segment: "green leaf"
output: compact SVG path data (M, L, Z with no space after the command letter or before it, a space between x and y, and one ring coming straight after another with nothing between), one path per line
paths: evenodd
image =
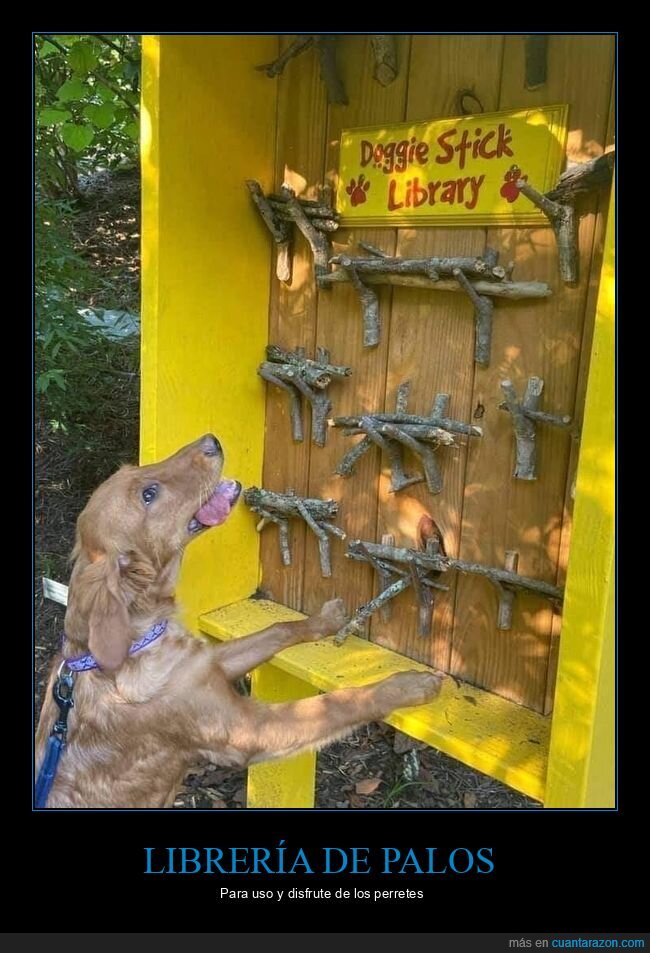
M114 108L109 104L104 103L100 105L94 104L87 105L83 110L83 114L96 128L105 129L111 126L114 121L115 115Z
M124 133L130 138L135 141L138 141L140 133L140 128L139 123L134 121L125 126Z
M68 61L69 65L73 71L81 75L85 75L97 65L98 59L91 45L86 42L77 42L71 48L68 55Z
M38 48L38 56L43 59L48 57L56 53L60 52L52 43L45 39Z
M41 373L37 376L36 383L36 389L37 393L45 393L48 389L50 384L53 382L62 390L66 389L65 380L62 369L53 369Z
M65 390L66 388L65 381L62 370L56 369L58 370L51 370L48 372L50 379L54 381L61 390Z
M75 100L83 100L89 98L91 93L90 88L79 78L66 81L57 91L57 98L62 102L67 102Z
M94 90L95 94L105 103L114 101L115 95L108 87L101 83L100 83L95 86Z
M37 119L38 125L47 127L66 122L71 118L71 113L67 111L53 108L45 108L39 112Z
M94 133L91 127L87 125L80 125L67 123L61 127L61 135L64 142L67 146L77 152L82 152L91 144L94 138Z

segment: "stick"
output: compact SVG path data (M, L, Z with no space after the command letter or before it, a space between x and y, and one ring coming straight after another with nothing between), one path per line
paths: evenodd
M516 459L514 477L519 479L532 480L537 479L536 436L536 423L543 423L566 428L571 424L571 417L567 415L561 416L552 415L539 410L539 403L544 385L543 379L532 377L528 380L523 400L519 401L511 380L503 380L500 385L506 399L498 408L507 411L511 414L516 443Z
M558 252L558 261L560 276L565 283L575 283L578 279L578 243L577 218L573 204L561 204L548 198L536 190L532 185L519 179L516 184L522 193L537 207L546 215L552 227L556 237Z
M337 36L331 34L315 35L314 40L319 54L321 78L326 85L328 96L328 102L331 104L348 105L348 98L343 83L338 71L336 57Z
M422 462L428 489L433 494L438 494L442 489L442 476L434 456L433 451L430 447L409 435L406 431L392 424L384 424L381 430L396 441L408 447L419 457ZM452 443L454 439L447 435Z
M524 399L520 404L511 380L503 380L500 385L505 397L505 403L511 415L516 439L516 461L513 476L518 479L533 480L537 478L536 467L536 430L535 423L525 414L526 404L530 410L536 410L543 390L543 380L532 376L528 381Z
M391 572L387 569L385 564L375 560L368 554L369 559L373 562L378 573L381 584L381 592L390 585L391 577ZM389 621L391 616L391 608L390 603L388 600L380 609L380 620L385 623ZM383 534L381 540L383 545L393 546L395 542L393 534Z
M522 282L477 280L472 282L477 293L510 300L520 300L530 298L547 298L553 293L545 282ZM373 285L377 284L430 290L460 292L464 291L455 279L435 281L424 276L409 274L399 274L365 273L364 278L365 283ZM334 284L351 281L348 270L340 269L321 276L318 282L319 288L327 288Z
M293 387L286 383L279 377L273 373L271 369L274 365L262 364L258 369L258 374L266 381L282 389L290 395L290 416L292 428L292 437L295 442L302 442L304 438L303 430L302 407L299 395Z
M356 540L351 540L348 545L347 557L359 561L364 561L364 548L377 559L406 564L413 560L424 569L431 571L444 572L451 570L483 576L491 580L506 584L541 596L554 603L561 603L563 599L563 590L549 583L523 576L505 569L499 569L439 555L433 555L405 548L383 546L379 544Z
M438 428L442 431L480 437L484 434L480 427L472 425L446 417L439 417L435 416L427 417L402 413L381 413L371 415L373 419L380 423L393 423L410 427L429 427ZM329 420L329 426L350 428L351 433L361 432L360 423L362 416L340 416Z
M377 293L360 279L356 268L350 259L345 256L339 256L340 264L347 269L350 279L361 300L363 317L363 347L373 347L378 345L380 337L379 301Z
M298 499L296 504L299 512L309 527L318 539L321 574L325 577L331 577L332 573L331 564L329 540L327 534L311 516L305 504Z
M395 409L396 414L406 414L408 405L408 400L410 393L411 385L411 381L408 380L401 383L398 387L396 396Z
M362 417L361 426L368 436L370 440L386 453L389 459L391 470L391 492L398 492L406 487L422 481L422 477L418 476L408 477L404 471L401 451L394 441L385 439L380 430L371 417Z
M611 183L615 161L615 151L613 150L585 163L576 163L563 173L554 189L545 194L548 199L556 201L571 201L578 196L603 188Z
M287 49L281 53L276 60L270 63L255 67L256 70L264 72L267 77L274 78L282 73L286 64L293 58L297 56L309 47L314 42L314 35L304 35L297 37Z
M256 529L258 533L262 531L268 521L277 525L279 529L279 544L283 566L291 566L291 554L289 540L289 532L288 521L275 515L275 514L262 508L259 508L255 511L262 515L262 520L257 524Z
M465 274L485 280L501 281L505 275L505 269L499 266L491 265L480 257L437 257L410 259L398 257L378 257L364 258L339 255L331 257L330 264L339 264L349 268L352 264L360 275L375 274L422 275L436 282L440 275L452 276L455 268L460 268Z
M515 595L515 590L499 582L495 581L494 585L497 589L499 599L497 621L497 628L501 630L508 630L512 628L512 619ZM505 556L505 569L512 572L517 572L518 562L518 553L515 551L506 551Z
M261 488L251 487L244 492L244 500L251 510L261 515L263 520L256 526L260 533L267 521L278 524L280 547L283 563L286 567L291 564L291 557L288 533L288 518L302 518L318 539L321 572L324 577L330 577L332 572L329 533L344 539L345 535L343 530L330 524L338 512L338 503L332 499L326 500L298 497L291 491L281 494Z
M273 237L277 249L276 262L276 275L282 282L290 282L292 273L292 266L290 250L290 228L288 223L279 221L272 207L265 197L260 185L257 181L249 179L246 183L252 198L263 220Z
M332 499L324 500L316 498L300 498L288 493L283 494L261 488L251 487L244 492L244 498L247 505L254 511L260 508L270 511L285 517L296 517L301 515L297 505L299 500L307 507L312 518L319 522L334 519L338 512L338 503Z
M310 403L312 411L312 438L314 443L319 446L325 446L327 434L327 418L332 409L331 401L325 391L331 382L332 377L346 377L352 372L350 367L329 364L329 352L322 348L317 349L318 360L314 361L305 357L303 353L289 351L277 345L269 345L266 349L267 361L259 366L258 373L265 381L281 388L290 394L291 402L292 435L295 442L303 441L303 427L301 395Z
M448 446L454 445L454 440L450 433L438 427L432 427L422 424L403 424L399 425L378 421L378 417L373 415L372 419L376 430L381 434L397 440L413 448L407 437L414 441L421 441ZM350 436L368 432L360 425L356 427L352 427L343 430L344 436ZM397 432L400 436L393 436Z
M291 243L289 240L276 244L276 277L285 284L291 282L292 276L292 264Z
M482 429L445 417L422 417L406 413L410 382L406 381L399 385L396 398L396 412L392 414L384 413L347 417L337 417L328 422L330 426L343 427L345 436L365 433L366 437L346 454L336 470L340 475L349 476L362 455L368 451L373 443L388 455L391 469L391 492L398 492L408 486L421 481L419 476L407 477L404 468L402 447L407 447L420 459L428 489L434 495L442 490L442 476L434 452L437 447L453 445L454 441L451 431L474 436L482 436ZM446 414L450 398L449 394L437 394L433 404L433 413Z
M405 577L397 580L390 585L379 594L357 610L351 620L335 635L335 643L340 645L349 634L361 634L368 618L377 610L411 586L412 582L410 577Z
M277 223L274 211L264 195L260 184L255 180L247 179L245 183L257 208L264 222L277 243L286 242L288 239L288 234L287 227Z
M290 216L306 239L311 247L314 259L314 272L317 280L329 272L330 245L325 233L317 231L307 216L292 190L283 185L282 194L286 196L287 208Z
M315 225L319 219L324 220L337 220L339 216L338 212L332 207L328 205L320 205L312 200L308 200L301 197L296 197L306 215ZM290 216L287 209L287 200L281 195L271 195L267 196L267 201L275 216L289 220Z
M372 255L381 259L385 259L392 257L381 249L367 242L359 241L358 243L359 247L368 252Z
M474 313L476 326L475 349L475 362L483 366L489 365L491 348L492 326L494 303L490 297L478 294L461 269L457 268L452 273L468 296L474 307Z
M547 67L548 35L537 34L525 36L525 85L528 90L536 90L545 84L547 79Z
M267 360L280 363L293 364L299 367L304 366L320 370L327 375L341 377L350 376L351 372L351 368L347 366L329 364L328 352L324 349L318 348L318 359L314 361L287 350L277 345L268 345L266 349Z
M396 79L398 71L397 58L397 49L394 35L385 35L379 34L370 36L370 41L375 63L373 75L376 80L384 87L388 86Z
M372 448L373 444L369 437L365 436L363 440L359 442L346 453L341 461L336 468L335 472L339 475L347 478L351 475L359 459L368 451Z

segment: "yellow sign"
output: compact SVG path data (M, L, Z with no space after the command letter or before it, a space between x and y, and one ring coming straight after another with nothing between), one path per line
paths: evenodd
M517 180L529 181L541 193L555 186L561 170L566 141L568 105L551 106L417 123L349 129L342 132L337 204L344 225L392 226L401 225L548 225L548 220L517 188Z

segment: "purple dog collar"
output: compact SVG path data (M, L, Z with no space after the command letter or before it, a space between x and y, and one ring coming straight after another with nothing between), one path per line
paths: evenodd
M139 639L130 646L129 651L129 655L133 655L159 638L164 634L168 626L168 621L164 620L157 623L150 629ZM73 672L81 672L101 668L92 653L86 655L64 659L62 666Z

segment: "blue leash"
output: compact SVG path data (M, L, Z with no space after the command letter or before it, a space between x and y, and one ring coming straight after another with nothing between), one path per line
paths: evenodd
M70 709L74 707L73 693L75 673L96 669L100 667L92 653L80 657L64 659L60 667L58 676L53 687L53 697L59 709L59 715L49 736L45 754L35 785L35 808L45 808L58 768L61 757L65 748L67 735L67 722ZM130 647L129 655L134 654L147 646L164 634L168 625L167 619L157 623Z
M35 808L44 808L56 775L60 759L66 744L67 730L67 721L70 709L74 706L73 694L74 682L74 675L70 672L63 673L61 669L53 687L53 696L59 708L59 715L52 729L47 745L45 756L36 781L35 792ZM65 660L60 669L66 666Z

